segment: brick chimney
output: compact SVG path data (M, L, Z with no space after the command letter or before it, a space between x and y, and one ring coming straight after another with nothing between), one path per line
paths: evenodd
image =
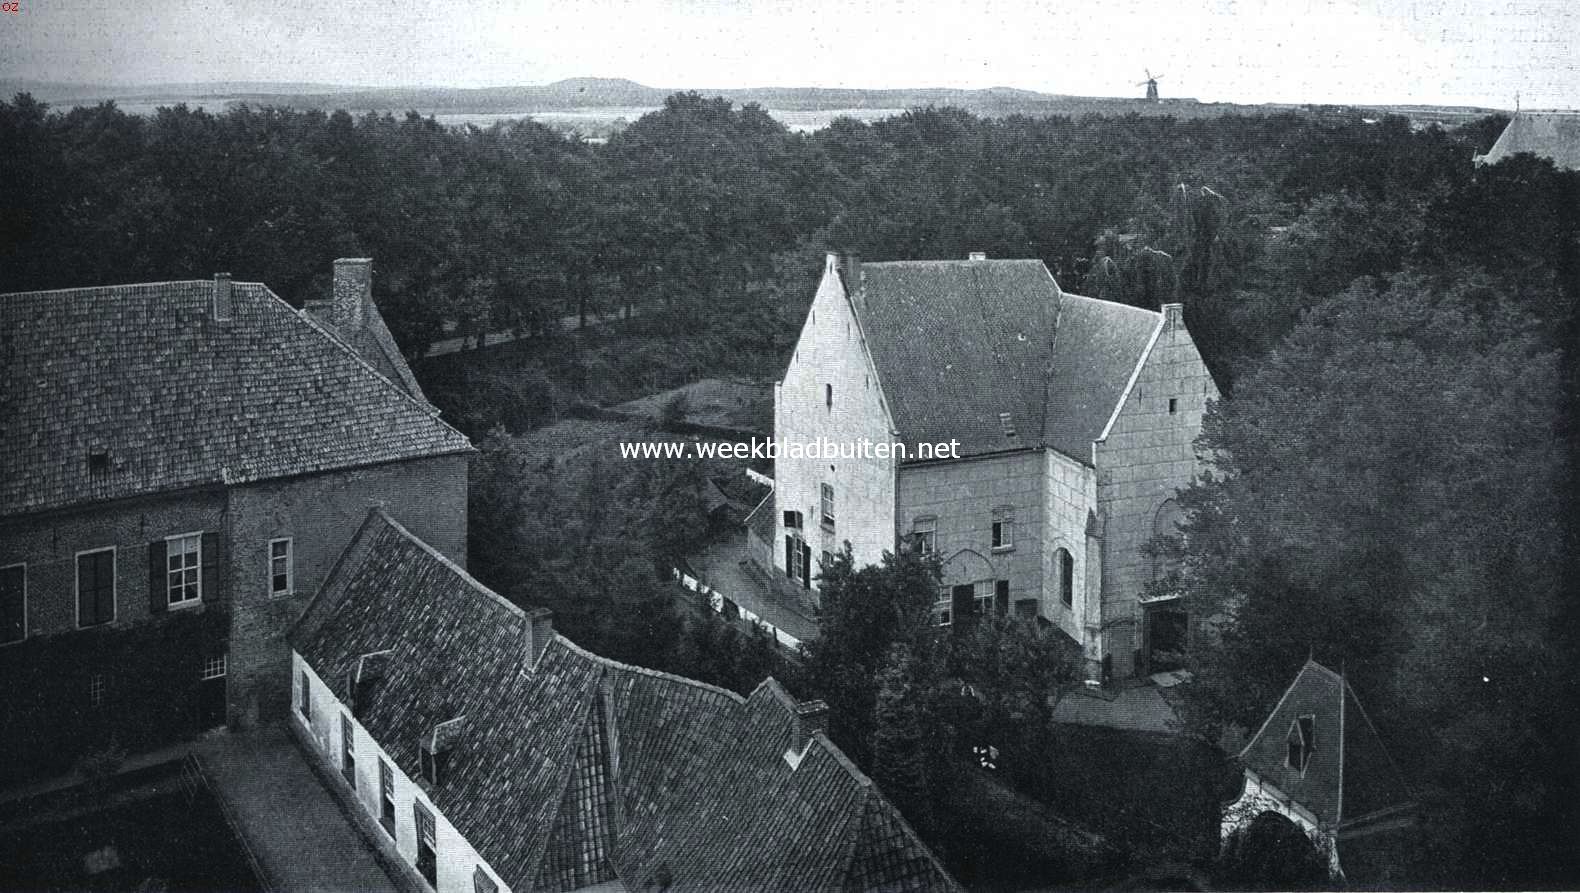
M527 617L530 626L528 635L529 665L535 669L545 650L554 637L553 614L551 610L544 608L537 608L528 612Z
M829 714L829 705L821 699L800 702L796 707L797 721L797 745L804 749L814 734L818 732L827 733Z
M1170 331L1183 326L1182 314L1184 306L1180 303L1166 303L1161 306L1161 312L1164 318L1163 323L1163 330Z
M368 258L340 258L333 262L333 282L329 321L338 329L344 332L354 331L362 326L365 308L371 301L372 260Z
M232 320L234 313L234 307L233 286L230 273L215 273L213 279L213 285L211 306L213 319L218 322L228 322Z

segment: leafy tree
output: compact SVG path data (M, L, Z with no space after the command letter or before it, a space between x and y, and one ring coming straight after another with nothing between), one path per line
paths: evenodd
M1567 697L1566 662L1552 660L1562 596L1564 496L1570 484L1555 430L1559 398L1557 357L1541 326L1492 280L1479 276L1443 288L1418 275L1399 274L1380 281L1362 281L1312 310L1228 401L1209 411L1202 436L1215 468L1181 497L1189 512L1181 581L1211 644L1198 652L1188 714L1211 741L1224 725L1255 728L1307 655L1340 666L1375 710L1395 754L1407 753L1437 830L1428 862L1446 873L1436 882L1518 884L1551 855L1534 832L1554 784L1543 755L1562 752L1548 704Z

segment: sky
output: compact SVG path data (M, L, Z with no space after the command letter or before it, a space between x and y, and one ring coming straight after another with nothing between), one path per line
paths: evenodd
M374 86L495 86L544 83L567 77L620 77L663 88L810 86L885 88L1005 86L1073 95L1140 95L1146 69L1159 75L1162 95L1237 102L1423 103L1498 107L1580 108L1580 0L1023 0L1016 2L694 0L511 2L488 0L21 0L18 13L0 13L0 78L119 84L286 80Z

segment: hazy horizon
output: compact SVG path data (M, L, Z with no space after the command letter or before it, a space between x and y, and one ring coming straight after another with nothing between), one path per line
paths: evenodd
M1162 95L1213 102L1447 105L1513 108L1580 107L1580 4L1542 0L1427 2L1419 0L1193 0L1156 13L1140 0L920 5L888 0L850 4L671 0L641 5L602 0L575 4L471 3L439 8L401 0L298 0L258 5L239 0L155 0L135 5L89 0L69 8L24 3L20 13L0 17L0 78L125 88L221 82L313 84L361 89L461 89L541 85L578 77L624 79L655 88L708 90L785 88L954 89L1008 88L1077 96L1139 96L1146 69L1159 74Z

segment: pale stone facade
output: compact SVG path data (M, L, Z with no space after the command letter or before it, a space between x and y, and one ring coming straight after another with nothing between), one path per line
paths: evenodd
M1157 532L1172 533L1173 514L1164 506L1201 468L1194 444L1207 402L1219 396L1175 305L1168 305L1138 334L1139 341L1111 384L1102 411L1107 426L1077 456L1049 445L1038 431L1026 431L1020 445L935 461L776 459L774 569L786 573L785 537L805 536L815 568L819 555L849 540L857 566L873 563L921 530L930 533L944 568L944 597L956 586L979 583L1003 605L1022 612L1030 610L1080 643L1090 674L1129 675L1141 669L1147 612L1169 604L1142 606L1142 592L1156 570L1141 548ZM862 328L864 291L850 297L843 282L863 276L831 255L784 379L775 391L775 437L782 442L902 439L885 384L908 372L878 366ZM822 485L832 485L837 517L832 531L819 524ZM787 530L785 512L803 512L803 531ZM994 543L995 521L1010 532L1011 542ZM1096 302L1072 296L1088 315ZM1137 309L1124 308L1133 327ZM1053 301L1065 300L1052 283Z
M1137 653L1146 647L1145 613L1140 602L1143 589L1154 578L1154 563L1141 549L1159 531L1159 511L1202 470L1195 445L1208 400L1216 400L1219 394L1181 317L1180 305L1168 305L1162 315L1160 331L1139 366L1134 381L1102 437L1094 443L1093 454L1098 480L1096 508L1106 554L1101 581L1104 636L1103 654L1111 656L1114 676L1130 675ZM1169 605L1159 601L1154 609L1167 610Z
M872 443L892 441L894 428L884 403L872 361L864 348L861 330L836 274L825 273L787 370L775 391L775 432L782 451L775 461L774 567L785 569L786 537L803 540L810 551L812 587L823 552L836 553L848 540L859 565L879 562L883 551L894 549L896 461L879 459L793 458L785 454L788 443L851 443L863 438ZM822 486L833 488L834 524L822 523ZM804 520L800 530L785 528L786 511L800 511Z

